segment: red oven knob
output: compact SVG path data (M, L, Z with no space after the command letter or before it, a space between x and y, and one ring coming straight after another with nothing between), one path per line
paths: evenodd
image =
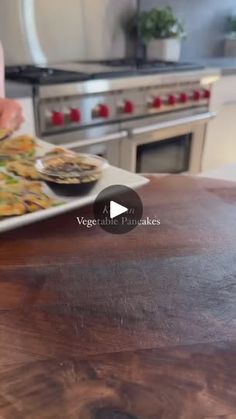
M211 91L209 89L205 89L203 92L203 98L206 99L210 99L211 95Z
M175 96L173 95L169 95L168 100L168 104L174 106L175 105L177 101Z
M100 104L98 108L97 116L101 118L105 118L103 119L109 118L110 114L110 110L108 106L105 104Z
M60 126L64 125L65 121L65 117L63 112L57 111L53 111L52 116L52 124L55 126Z
M193 100L195 101L199 101L201 98L201 92L199 91L194 91L193 96Z
M182 92L179 97L179 101L184 104L185 103L187 103L189 98L187 93L183 92Z
M81 120L81 113L79 109L77 108L72 108L70 111L70 118L71 122L80 122Z
M163 103L163 101L161 97L156 97L153 101L152 107L157 109L162 107Z
M123 112L126 114L133 114L135 110L135 104L131 101L125 101L123 109Z

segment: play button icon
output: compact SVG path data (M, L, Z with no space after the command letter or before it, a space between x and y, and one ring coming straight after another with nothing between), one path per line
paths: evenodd
M124 206L117 203L118 202L110 201L110 218L113 219L127 212L128 210L128 208L124 207Z
M138 194L130 188L120 185L114 185L103 190L98 196L93 206L94 216L99 226L107 232L114 234L123 234L132 230L137 227L143 214L143 207L142 202Z

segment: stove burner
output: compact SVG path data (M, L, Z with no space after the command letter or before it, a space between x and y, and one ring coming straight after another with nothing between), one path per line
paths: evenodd
M54 69L54 68L41 67L30 65L24 65L22 66L10 66L6 67L6 78L9 80L19 81L27 83L38 84L42 85L51 84L63 83L75 81L82 81L87 80L90 78L88 74L77 72Z
M36 85L47 85L74 82L79 82L89 80L102 79L106 79L137 76L141 75L169 73L174 72L191 71L203 69L203 66L192 63L180 62L176 63L172 62L167 62L155 60L148 61L137 59L127 58L129 59L120 59L100 61L82 61L74 63L71 63L71 71L70 68L70 63L67 63L67 69L46 67L30 65L16 66L10 66L6 68L6 78L10 80Z
M145 71L150 72L156 72L154 73L163 72L163 73L170 72L180 71L195 70L199 70L204 68L204 65L188 62L176 62L156 60L147 60L135 58L123 58L119 59L96 60L92 61L84 61L84 63L89 64L97 64L104 65L110 67L128 67L133 70L137 70L139 72Z

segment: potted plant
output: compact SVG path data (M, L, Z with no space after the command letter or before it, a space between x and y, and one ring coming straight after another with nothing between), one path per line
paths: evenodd
M225 40L225 55L228 56L236 56L236 15L233 15L228 18L228 23L229 33L226 35Z
M140 34L147 47L147 59L158 59L166 61L179 61L181 50L181 41L185 34L183 25L175 15L173 11L170 7L168 7L161 9L153 9L149 11L142 12L139 18Z

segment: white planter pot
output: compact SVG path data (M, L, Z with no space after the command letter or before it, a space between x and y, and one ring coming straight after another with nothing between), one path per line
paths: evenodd
M181 53L181 40L178 38L170 38L166 39L159 39L150 41L147 47L147 58L150 59L156 59L166 61L175 61L173 62L179 61Z

